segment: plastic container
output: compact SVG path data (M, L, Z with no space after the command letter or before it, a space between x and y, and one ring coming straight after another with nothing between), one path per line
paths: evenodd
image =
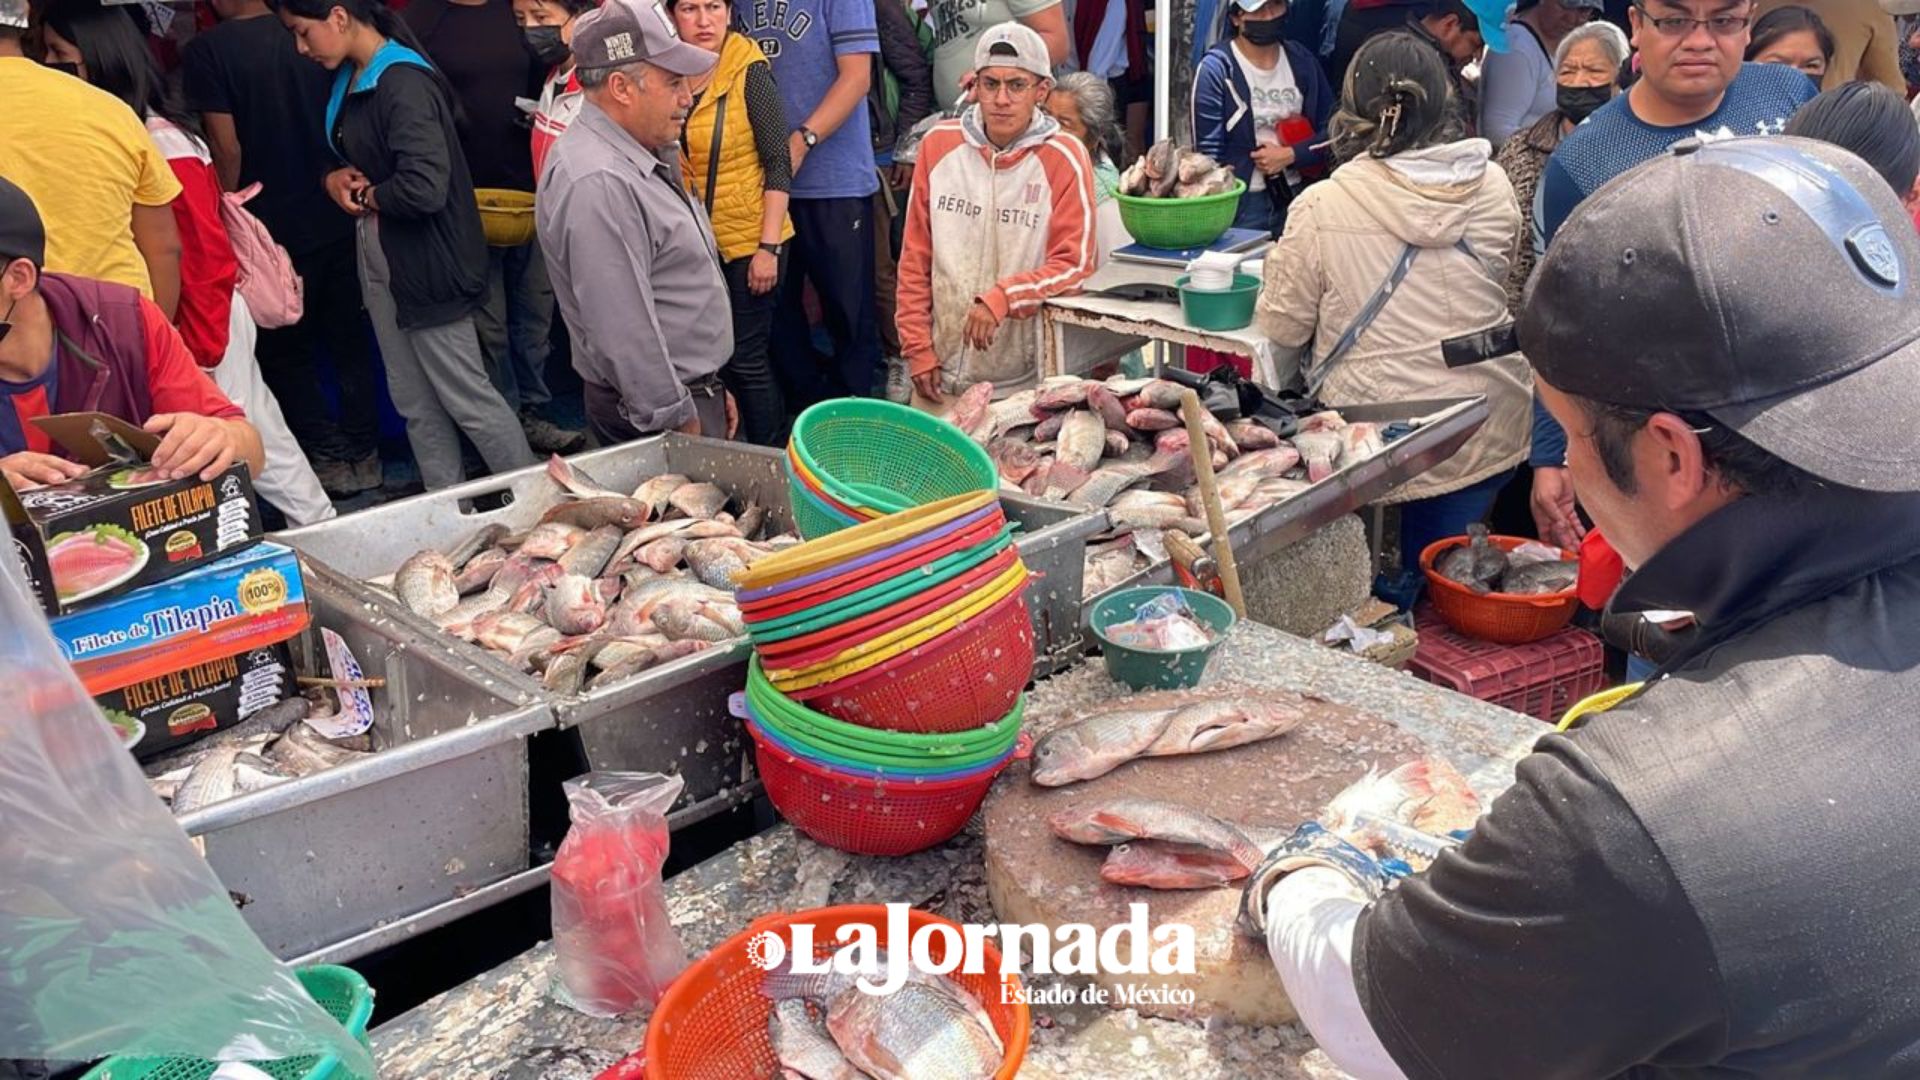
M1211 658L1237 620L1231 607L1218 598L1203 592L1171 586L1148 586L1120 590L1101 597L1095 604L1089 619L1092 630L1101 642L1104 662L1109 676L1135 690L1188 688L1198 684ZM1214 635L1208 645L1182 650L1148 650L1116 644L1107 635L1106 628L1131 619L1142 605L1169 593L1181 594L1195 615Z
M1021 746L1031 744L1024 738L1018 739L1006 754L979 765L956 769L915 769L866 765L815 750L785 738L775 731L761 725L748 705L746 725L756 738L783 752L802 758L842 779L869 782L896 780L912 782L928 782L974 778L983 774L997 771L1008 758L1018 756Z
M755 763L767 796L775 809L795 828L821 844L854 854L899 857L943 843L963 829L977 810L999 773L1014 756L1011 752L996 757L997 766L964 778L947 780L850 778L801 755L772 746L763 735L754 735Z
M374 994L366 980L352 969L336 965L316 965L299 969L294 973L314 1000L364 1046L370 1047L366 1029L373 1010ZM85 1074L82 1080L207 1080L218 1067L218 1062L189 1058L114 1058L101 1062ZM335 1055L311 1056L251 1063L276 1080L372 1080L347 1071Z
M936 614L989 584L1016 567L1025 574L1017 552L1009 549L958 575L863 614L833 621L810 632L772 642L755 637L756 650L770 668L804 667L833 657L856 647L879 642L899 632L910 632L923 619Z
M1236 179L1234 189L1223 194L1190 198L1156 198L1115 193L1122 222L1135 242L1152 247L1175 250L1204 246L1219 238L1232 224L1246 184Z
M1573 627L1528 644L1504 645L1466 637L1447 627L1432 605L1422 605L1416 616L1420 644L1407 670L1417 677L1477 699L1528 715L1551 725L1578 701L1601 690L1605 683L1603 648L1598 637Z
M866 507L893 513L963 493L998 490L998 473L984 449L948 422L893 402L843 397L809 406L795 422L789 449L819 483L824 493L851 507Z
M1443 622L1466 636L1500 644L1522 644L1539 640L1560 630L1570 622L1579 607L1577 586L1558 593L1534 595L1498 593L1476 594L1465 586L1444 577L1433 568L1436 561L1446 550L1469 543L1464 535L1434 541L1421 552L1419 564L1427 580L1433 608ZM1488 537L1491 544L1508 552L1530 541L1526 538L1498 535ZM1570 557L1563 549L1558 549L1563 557Z
M772 1003L759 991L765 972L756 962L748 944L766 932L791 942L787 927L799 921L813 925L817 951L823 956L838 945L836 931L843 926L865 925L875 928L877 944L889 950L905 949L908 943L890 939L884 905L843 905L790 914L765 915L713 950L687 970L663 998L648 1024L644 1050L647 1080L727 1080L778 1075L780 1070L770 1042L768 1021ZM971 975L957 971L950 977L980 1000L1004 1046L1005 1055L995 1080L1012 1080L1019 1073L1028 1045L1031 1021L1029 1009L1016 992L1020 984L1017 974L1000 974L1000 955L992 942L983 944L983 974ZM937 962L960 932L958 925L923 910L907 911L909 933L930 925L954 927L954 935L928 935L929 952Z
M949 732L970 730L1006 713L1015 703L1031 676L1035 652L1031 620L1024 592L1016 593L957 626L952 633L849 677L790 694L789 699L832 717L866 727L907 732Z
M855 675L956 631L969 617L982 614L1003 598L1024 592L1030 578L1024 565L1016 561L997 576L971 592L957 596L906 625L845 648L821 659L791 667L779 666L768 660L767 679L784 692L808 688Z
M479 188L475 190L485 241L491 247L517 247L532 242L536 235L535 198L534 193L508 189Z
M912 508L863 523L829 537L797 545L755 560L750 568L736 575L736 583L750 601L780 585L824 580L840 573L857 561L885 553L900 552L935 542L938 537L962 530L969 524L994 519L1004 523L1004 513L992 491L973 491Z
M872 585L857 588L843 586L835 590L837 595L808 602L798 600L777 609L770 607L752 612L742 608L743 619L756 646L769 642L781 642L846 623L937 587L992 560L1003 558L1012 543L1010 530L1004 530L988 542L966 547Z
M866 761L873 755L895 755L914 761L954 768L981 762L1002 751L1017 738L1021 710L1017 700L1013 710L985 725L956 732L924 733L896 732L853 724L822 714L785 696L767 682L757 656L750 661L746 694L763 723L805 743L838 748L853 760Z
M1174 282L1179 289L1182 312L1185 321L1196 328L1219 331L1229 331L1244 328L1252 322L1255 305L1262 283L1260 278L1243 273L1235 273L1231 287L1218 291L1197 290L1186 287L1190 277L1182 275Z

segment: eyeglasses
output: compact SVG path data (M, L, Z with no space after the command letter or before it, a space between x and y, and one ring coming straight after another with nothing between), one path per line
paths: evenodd
M1743 14L1720 14L1702 20L1684 16L1653 16L1644 5L1635 2L1634 6L1640 13L1643 21L1654 27L1661 35L1672 38L1681 38L1691 34L1695 28L1704 27L1715 37L1726 38L1735 37L1745 32L1753 20L1751 13Z
M996 98L1004 91L1015 97L1024 95L1033 89L1036 84L1034 80L1022 78L1004 80L988 77L979 77L974 84L981 97Z

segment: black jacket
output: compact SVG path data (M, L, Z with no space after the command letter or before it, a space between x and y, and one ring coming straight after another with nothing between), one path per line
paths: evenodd
M1355 986L1376 1032L1409 1077L1871 1077L1920 1075L1920 1013L1913 1005L1920 954L1920 906L1911 895L1920 857L1904 825L1920 816L1920 746L1913 729L1920 688L1920 497L1826 489L1796 498L1743 498L1704 519L1644 563L1611 603L1618 610L1692 610L1700 628L1642 693L1567 734L1544 737L1464 845L1372 906L1355 929Z
M379 215L378 238L389 266L398 324L404 329L424 329L457 321L482 305L487 285L487 253L469 171L456 134L454 108L448 90L417 53L390 42L345 93L346 80L354 77L348 65L342 64L329 105L329 133L335 152L371 179Z
M869 97L872 142L876 152L890 154L898 138L931 113L935 105L932 83L932 65L923 49L911 14L900 0L878 0L874 8L881 49L875 55ZM887 73L894 75L898 88L897 114L886 109L884 79Z

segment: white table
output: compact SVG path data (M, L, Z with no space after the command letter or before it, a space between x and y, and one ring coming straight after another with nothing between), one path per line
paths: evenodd
M1281 387L1297 365L1297 352L1274 344L1254 325L1234 331L1205 330L1191 326L1183 317L1178 301L1129 300L1097 295L1099 290L1118 285L1144 283L1172 287L1181 269L1111 259L1082 285L1081 293L1046 300L1042 310L1043 330L1042 377L1084 373L1104 362L1121 357L1149 342L1194 346L1250 359L1255 380L1268 387Z

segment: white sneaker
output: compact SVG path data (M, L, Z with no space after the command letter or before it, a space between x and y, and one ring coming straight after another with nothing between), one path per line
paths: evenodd
M893 403L905 405L911 404L913 396L913 387L907 363L903 357L888 357L885 398Z

